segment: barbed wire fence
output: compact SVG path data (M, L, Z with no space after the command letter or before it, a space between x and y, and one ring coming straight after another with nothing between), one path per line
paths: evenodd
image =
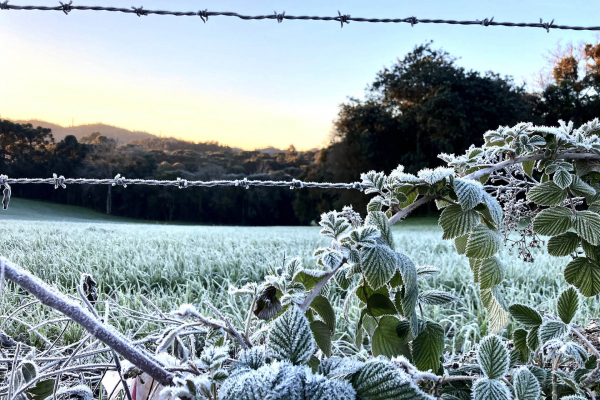
M56 6L17 5L9 4L9 1L2 1L0 5L0 10L43 11L57 11L62 12L66 15L73 11L98 11L115 12L138 15L138 17L151 15L187 17L199 17L205 24L211 16L233 17L244 20L275 20L279 23L288 20L332 21L339 23L341 27L352 22L383 23L403 23L410 24L412 28L417 24L439 24L460 25L464 26L475 25L486 27L492 26L534 28L542 28L548 32L552 29L582 31L600 31L600 26L575 26L554 24L554 19L545 23L541 17L539 22L529 23L506 22L494 21L494 17L474 20L461 20L418 18L414 16L402 18L375 18L353 17L347 14L342 14L339 10L337 16L330 16L286 15L285 11L280 13L276 11L272 14L260 15L245 15L234 12L208 11L207 9L187 12L179 11L157 10L144 9L144 6L127 8L97 6L73 5L73 1L63 2Z

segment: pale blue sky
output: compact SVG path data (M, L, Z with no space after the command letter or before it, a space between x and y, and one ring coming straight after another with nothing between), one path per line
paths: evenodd
M530 77L545 65L544 55L559 42L594 40L596 33L552 30L548 33L542 29L418 24L376 24L352 22L341 29L339 23L311 21L247 21L226 17L212 17L205 25L198 17L138 16L129 14L83 11L73 11L68 17L59 12L15 11L0 11L0 114L10 118L39 118L67 125L74 116L76 124L100 122L195 140L218 140L227 144L248 148L270 145L285 147L292 143L301 149L322 145L330 130L340 104L349 96L361 96L378 71L428 39L460 59L459 65L481 71L491 70L516 77L517 82ZM179 1L153 0L125 1L75 0L73 4L127 6L142 5L147 9L230 11L251 14L269 14L275 11L296 15L337 15L337 11L354 16L371 17L405 17L457 19L482 19L494 16L496 21L533 22L554 20L557 24L580 25L600 25L600 2L584 1L363 1L348 0L314 1L239 1L229 0ZM12 0L10 4L57 5L55 0Z

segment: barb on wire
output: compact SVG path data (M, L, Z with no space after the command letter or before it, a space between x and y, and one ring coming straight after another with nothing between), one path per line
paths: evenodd
M157 15L186 16L200 17L203 22L207 22L209 16L219 16L234 17L244 20L254 20L273 19L280 23L284 20L334 21L340 23L342 27L352 21L374 23L407 23L413 26L418 23L461 25L476 25L485 27L494 26L540 28L545 29L548 33L552 29L583 31L600 31L600 26L582 26L554 25L554 20L545 23L541 18L539 23L498 22L493 19L476 20L425 19L418 19L414 16L405 18L374 18L352 17L338 11L338 16L308 16L304 15L298 16L277 13L264 15L245 15L233 12L226 12L202 10L186 12L180 11L154 10L144 9L143 6L127 8L96 6L72 5L72 0L68 3L59 1L60 5L56 6L12 5L8 1L0 2L0 10L27 10L50 11L61 11L68 15L72 10L85 11L103 11L133 14L138 16Z

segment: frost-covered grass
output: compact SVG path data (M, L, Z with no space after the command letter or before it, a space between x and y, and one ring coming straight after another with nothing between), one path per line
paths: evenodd
M104 296L109 296L123 307L151 312L151 308L140 296L146 296L167 313L182 303L194 303L205 312L202 302L207 299L231 317L237 326L242 326L249 304L249 299L228 295L227 289L230 284L240 286L249 281L261 281L271 268L280 265L283 257L300 257L306 267L314 267L311 257L313 250L327 242L319 236L317 227L230 227L184 226L99 222L37 222L14 219L10 221L1 220L0 253L64 292L74 294L81 273L91 273L97 281ZM478 303L476 286L472 283L472 277L465 257L456 254L451 242L441 240L441 230L434 219L411 219L393 228L397 250L407 253L417 265L430 264L441 268L441 274L421 283L421 289L442 289L455 293L462 300L448 307L432 306L424 310L427 317L435 319L453 331L448 342L450 352L467 350L487 332L485 311ZM506 250L501 253L511 282L504 290L508 304L518 301L543 309L552 310L559 288L565 285L562 270L569 260L553 258L538 250L534 264L524 264ZM38 304L16 315L17 320L11 321L3 329L12 336L19 334L21 339L41 343L35 333L29 333L26 324L34 325L60 316ZM126 333L131 330L139 335L152 331L152 323L121 318L117 307L113 305L110 309L110 322ZM338 338L345 332L347 338L352 338L358 307L352 307L348 323L342 317L343 293L334 287L331 294L339 315ZM9 285L0 304L0 315L9 315L19 306L33 300L21 290ZM586 299L578 318L581 322L590 317L599 317L592 299ZM64 323L44 325L38 331L52 341L64 327ZM67 343L77 340L82 330L73 324L67 330L64 337Z

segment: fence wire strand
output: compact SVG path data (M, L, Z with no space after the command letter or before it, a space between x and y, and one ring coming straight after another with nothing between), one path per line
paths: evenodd
M340 23L341 27L352 22L383 23L406 23L413 26L419 23L428 24L473 25L477 25L486 27L493 26L513 27L542 28L548 32L552 29L583 31L600 31L600 26L580 26L558 25L554 24L554 19L545 23L541 17L539 23L522 23L494 21L494 17L474 20L426 19L420 19L414 16L403 18L374 18L352 17L339 11L337 16L311 16L303 15L299 16L287 15L283 12L263 15L245 15L233 12L208 11L207 9L187 12L162 10L152 10L146 9L142 6L128 8L97 6L73 5L71 1L60 2L57 6L14 5L4 0L0 5L0 10L26 10L49 11L59 11L67 15L72 11L98 11L117 12L137 15L138 17L152 15L162 15L196 17L206 23L210 17L222 16L238 18L244 20L275 20L279 23L288 20L332 21Z

